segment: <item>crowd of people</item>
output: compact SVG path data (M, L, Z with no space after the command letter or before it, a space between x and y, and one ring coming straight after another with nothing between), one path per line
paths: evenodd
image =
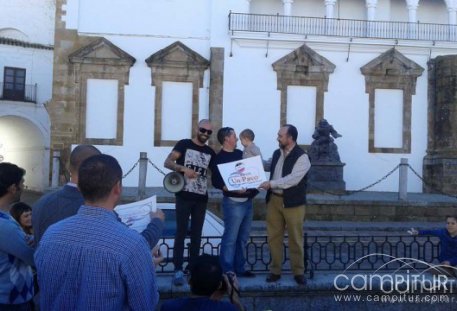
M156 246L162 234L165 215L160 209L150 213L150 222L143 232L138 233L122 223L114 210L122 195L122 170L117 160L90 145L79 145L73 149L69 160L70 181L59 190L44 195L31 207L19 201L24 185L25 170L12 163L0 163L0 278L0 310L34 310L33 298L38 290L40 310L154 310L160 300L154 268L162 258ZM287 232L290 263L294 279L298 286L305 285L304 267L303 228L306 200L306 177L311 165L307 154L297 143L298 132L295 126L288 124L281 126L277 136L278 148L269 160L262 160L263 169L270 172L270 178L255 189L229 190L218 165L262 155L254 141L255 135L251 129L242 130L240 137L244 150L237 149L238 136L232 127L222 127L216 134L221 147L217 154L207 143L214 130L210 120L204 119L199 122L192 138L179 140L165 160L164 167L183 174L185 181L184 189L176 193L176 232L173 255L174 268L173 285L180 286L189 283L191 292L189 297L165 302L161 307L162 311L185 310L244 310L239 298L239 278L256 278L255 273L246 269L245 247L250 233L253 214L253 199L261 189L266 190L266 224L271 261L265 282L275 282L281 279L284 250L284 237ZM214 187L222 190L223 198L221 203L224 227L219 256L200 255L202 229L207 208L209 172ZM446 230L432 232L411 230L411 234L436 234L448 247L444 247L440 258L445 265L457 265L457 219L449 216ZM184 268L184 241L188 232L190 220L190 241L188 265ZM220 299L228 294L229 302Z

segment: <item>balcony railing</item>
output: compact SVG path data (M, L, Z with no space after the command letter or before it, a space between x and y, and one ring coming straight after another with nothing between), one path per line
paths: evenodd
M435 237L424 236L388 235L377 236L365 235L344 236L310 235L305 233L304 237L305 261L305 270L313 277L314 271L351 271L351 272L380 270L385 271L399 271L405 269L413 269L424 270L430 267L426 263L439 264L438 255L440 251L439 239ZM246 246L247 267L251 270L257 272L268 272L271 261L267 236L261 235L253 236L248 239ZM160 239L159 244L165 259L156 270L161 273L170 273L174 271L172 263L173 252L172 237ZM201 252L219 256L221 237L202 237ZM286 238L283 270L290 271L290 261ZM188 254L188 248L186 244L184 254Z
M229 13L229 30L233 32L257 32L302 35L327 36L358 38L397 39L419 40L432 41L449 41L453 42L457 41L457 25L441 24L380 21L357 20L326 18L273 15L235 13Z
M26 84L22 85L18 88L16 84L14 88L9 87L10 83L6 88L4 83L0 82L0 100L20 101L25 102L29 102L36 103L37 84L31 85Z

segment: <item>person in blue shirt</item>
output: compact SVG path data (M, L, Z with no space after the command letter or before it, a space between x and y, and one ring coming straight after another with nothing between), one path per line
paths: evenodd
M10 208L12 203L19 201L24 185L24 180L25 170L14 164L5 162L0 164L0 310L32 310L33 306L33 299L34 292L32 266L34 265L33 258L33 254L34 250L28 244L26 240L26 234L10 214Z
M102 154L95 146L89 145L77 145L72 151L70 155L69 163L70 181L61 188L59 190L48 193L41 197L38 201L34 203L32 210L32 224L34 231L34 238L37 246L48 227L57 222L71 216L75 215L84 201L82 196L77 187L78 179L78 170L82 162L93 155Z
M120 221L114 212L114 208L120 200L122 191L122 170L116 159L109 155L99 154L88 158L80 165L78 187L84 199L84 203L75 215L51 225L44 234L35 253L35 260L40 290L40 309L45 310L154 310L158 302L159 296L151 250L143 236ZM163 228L163 216L161 224Z
M223 274L222 268L218 256L213 256L204 254L197 257L194 262L189 271L189 278L188 282L191 290L191 296L165 301L162 305L160 311L180 311L184 310L189 311L241 311L246 310L240 302L238 282L235 274ZM229 296L230 302L221 300L226 294Z
M439 237L440 241L440 253L438 258L440 262L440 267L436 268L436 271L431 271L439 274L444 274L450 276L457 276L457 216L446 216L446 228L441 229L429 230L417 230L413 228L407 232L413 235L431 235Z
M245 189L233 191L229 191L221 174L217 165L236 161L240 161L244 158L242 151L236 148L238 139L233 128L229 127L224 127L218 130L217 138L222 147L214 159L212 179L213 186L218 189L222 190L223 194L222 206L224 222L224 232L221 240L220 253L221 263L224 273L233 272L239 277L255 277L255 274L250 271L245 269L246 259L245 251L247 241L249 237L253 215L253 198L258 194L258 190L254 189ZM239 162L237 168L239 168L241 177L244 168L243 164Z

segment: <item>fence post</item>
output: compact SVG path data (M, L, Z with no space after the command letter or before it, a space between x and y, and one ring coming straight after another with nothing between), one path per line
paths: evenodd
M148 162L147 153L145 152L140 152L139 167L139 174L138 191L137 200L142 200L145 196L146 181L147 171L147 166Z
M408 159L406 158L401 158L401 161L399 167L399 200L403 200L401 201L407 200L407 181L408 163Z
M53 151L52 162L52 167L51 186L53 188L55 188L59 186L60 160L60 151Z

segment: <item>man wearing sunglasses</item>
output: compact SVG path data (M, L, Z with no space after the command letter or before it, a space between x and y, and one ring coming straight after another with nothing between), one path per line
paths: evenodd
M164 166L167 168L183 174L185 181L185 185L182 191L176 193L176 233L174 245L173 260L175 271L173 282L174 286L183 286L186 282L184 277L183 268L184 240L187 232L189 217L191 218L191 225L189 255L189 269L199 254L200 248L201 236L207 205L208 198L207 189L207 173L215 157L215 153L213 149L206 144L213 131L211 122L206 119L202 119L198 124L195 130L193 138L180 140L175 146L164 162Z

